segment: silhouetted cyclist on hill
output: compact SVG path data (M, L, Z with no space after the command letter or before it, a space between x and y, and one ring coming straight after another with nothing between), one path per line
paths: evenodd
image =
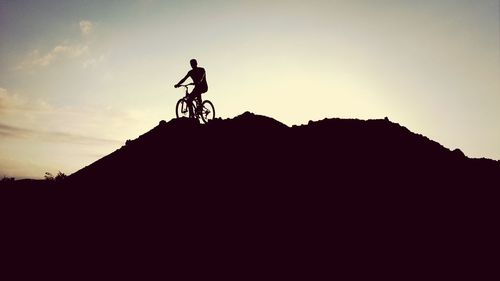
M186 75L186 76L179 81L174 87L177 88L189 77L191 78L195 87L188 97L188 103L191 104L195 99L200 106L202 102L201 94L208 91L208 85L206 79L206 73L204 68L198 67L196 59L191 59L190 64L192 68ZM201 108L201 106L197 108Z

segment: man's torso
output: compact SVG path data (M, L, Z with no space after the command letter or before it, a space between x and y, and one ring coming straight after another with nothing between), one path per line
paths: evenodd
M204 69L200 67L196 67L198 68L193 69L188 72L188 74L192 79L196 85L196 87L208 88L208 85L206 79L206 74Z

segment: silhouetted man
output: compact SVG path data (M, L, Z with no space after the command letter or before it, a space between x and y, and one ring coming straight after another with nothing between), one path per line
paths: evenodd
M201 94L208 91L208 85L206 79L206 73L204 68L198 67L196 59L191 59L190 64L192 68L186 75L186 76L179 81L174 87L177 88L189 77L191 78L195 87L188 97L188 103L191 105L194 99L200 106L202 101ZM199 108L201 109L201 105Z

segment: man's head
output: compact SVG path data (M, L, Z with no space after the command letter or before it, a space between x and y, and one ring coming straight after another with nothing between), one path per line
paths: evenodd
M191 59L190 62L190 64L193 69L197 67L197 63L196 59Z

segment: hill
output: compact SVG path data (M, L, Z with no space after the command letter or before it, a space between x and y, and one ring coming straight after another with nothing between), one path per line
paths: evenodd
M190 119L175 119L168 122L162 121L158 126L135 140L129 141L120 149L70 176L70 183L75 184L85 183L87 188L96 188L97 184L105 182L108 188L117 188L146 183L150 185L165 187L183 183L186 178L194 185L222 186L233 180L239 185L263 186L304 185L339 185L383 187L412 186L445 188L455 184L486 185L498 183L500 162L486 159L469 159L458 149L451 151L441 145L388 120L366 120L326 119L300 126L289 127L273 119L247 112L233 119L215 120L206 125L201 125ZM215 179L225 180L216 184Z
M500 181L500 162L487 159L470 159L458 150L452 151L429 139L388 120L364 120L326 119L299 126L289 127L271 118L246 112L232 119L217 119L202 126L191 119L175 119L168 122L161 121L159 125L105 157L71 175L51 188L31 189L33 196L21 195L24 203L43 211L41 216L54 218L71 226L70 237L85 237L84 252L107 248L117 263L126 262L129 253L155 263L179 264L184 259L204 272L219 269L239 273L267 269L282 277L294 275L309 279L323 276L344 274L351 277L392 273L399 277L426 276L437 270L441 276L459 275L476 277L486 270L478 271L476 265L488 266L490 248L498 236L494 226L497 218ZM190 272L194 269L188 265L185 270Z

